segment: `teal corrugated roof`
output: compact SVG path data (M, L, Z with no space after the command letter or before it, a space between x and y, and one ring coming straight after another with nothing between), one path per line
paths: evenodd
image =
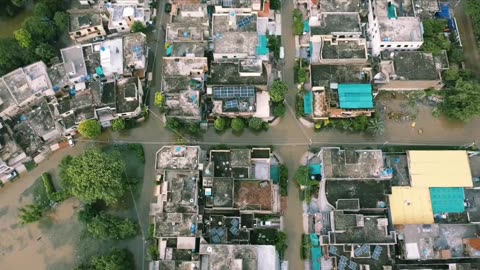
M268 44L268 40L266 36L262 35L260 35L259 38L259 40L257 48L257 55L267 55L269 52L269 50L267 46Z
M171 56L173 52L173 45L169 46L166 50L166 54L167 56Z
M371 84L338 84L338 91L340 106L340 108L345 109L373 109L373 99L372 88Z
M397 15L395 6L392 3L391 5L387 7L388 17L390 19L397 19Z
M307 32L306 33L310 32L309 20L306 20L304 23L304 27L303 32Z
M270 168L270 177L274 184L277 184L279 181L279 166L277 165L271 165Z
M307 116L308 115L312 114L313 108L313 93L310 91L306 93L304 97L304 112Z
M464 188L430 188L430 192L433 214L450 213L462 213L465 211L464 204L465 196L464 192Z
M314 247L310 249L311 255L311 257L313 269L318 270L322 269L321 268L321 262L322 252L320 247Z
M310 241L313 247L318 247L319 245L319 239L317 234L313 233L311 233L310 236Z

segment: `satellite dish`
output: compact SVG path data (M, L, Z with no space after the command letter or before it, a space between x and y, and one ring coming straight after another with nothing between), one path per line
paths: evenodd
M212 252L212 247L207 247L207 252Z

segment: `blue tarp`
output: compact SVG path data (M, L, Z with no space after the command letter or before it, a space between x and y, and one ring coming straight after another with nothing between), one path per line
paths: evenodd
M308 115L312 114L313 110L313 94L310 90L304 97L304 112L307 116Z
M320 164L311 164L313 165L309 165L310 173L312 175L320 175L321 173L322 165Z
M432 208L434 214L451 213L462 213L465 211L464 202L465 199L464 188L430 188L430 192Z
M173 52L173 45L170 45L166 50L166 54L167 56L171 56Z
M318 247L319 245L319 239L317 234L313 233L311 233L310 236L310 241L313 247Z
M345 109L373 109L373 101L372 84L338 84L338 91L340 106L340 108Z
M440 5L440 11L435 15L439 18L446 19L450 19L450 13L449 6L445 4L441 4L443 5Z
M96 74L99 76L104 76L104 72L102 67L96 67L95 71L96 69Z
M306 33L310 32L309 20L306 20L304 23L304 25L303 32Z
M269 52L268 46L268 42L267 37L263 35L259 35L259 40L257 48L257 55L267 55Z
M314 247L310 249L311 253L311 256L312 266L314 270L320 270L321 268L321 262L322 252L320 247Z
M274 184L277 184L279 182L279 178L280 170L278 165L271 165L270 168L270 177Z

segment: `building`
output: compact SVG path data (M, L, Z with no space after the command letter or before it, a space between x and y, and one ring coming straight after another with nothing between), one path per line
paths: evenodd
M328 37L320 38L320 42L316 42L312 37L311 48L311 64L335 64L339 65L344 64L367 64L368 61L367 46L365 38L346 38L344 39Z
M69 35L72 40L80 43L92 40L94 38L106 36L106 32L103 26L104 15L100 12L96 10L92 9L81 9L77 10L68 10L70 20L69 27Z
M210 270L233 269L254 269L263 270L280 269L280 264L275 246L271 245L221 245L201 244L199 251L202 262L200 270Z
M145 34L141 33L131 33L123 36L123 62L124 66L123 75L126 77L137 77L143 79L146 73L148 57L147 42L147 38Z
M108 27L109 31L113 33L129 33L134 22L139 22L145 25L150 21L151 13L149 6L140 3L136 4L131 4L130 1L122 2L117 1L117 3L111 4L107 4L107 9L109 14Z
M418 90L433 89L440 90L443 86L441 74L442 66L444 66L437 61L431 53L413 51L411 52L383 52L381 61L379 65L379 72L374 77L374 81L380 90L396 90L401 91Z
M165 97L165 108L167 111L167 116L179 118L187 120L201 120L201 115L200 110L201 94L204 90L204 75L208 71L207 58L203 57L163 57L162 93Z
M399 0L395 1L387 0L369 0L368 15L368 33L373 56L378 56L383 51L412 51L417 50L423 45L423 35L422 24L419 17L416 17L415 10L411 0Z

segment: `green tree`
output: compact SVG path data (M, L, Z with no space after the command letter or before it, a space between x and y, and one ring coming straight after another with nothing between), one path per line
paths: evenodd
M156 92L155 95L154 105L157 107L163 108L163 107L165 104L165 95L164 95L160 92Z
M231 127L233 131L238 132L244 131L243 130L245 126L245 123L243 119L240 118L236 118L231 121Z
M263 127L263 120L259 118L253 117L249 119L248 124L249 128L253 130L258 131L262 129Z
M443 33L446 28L448 27L448 23L446 20L440 19L423 19L422 22L424 30L424 37L432 37L436 36L441 33Z
M148 249L148 253L151 260L154 261L159 259L159 252L158 247L154 244L152 245L150 245Z
M76 270L128 270L135 269L133 254L129 250L125 249L113 249L110 253L100 256L95 256L91 257L89 261L81 264Z
M280 188L281 196L287 196L288 194L288 167L282 164L279 168L279 176Z
M29 63L29 58L28 60L25 54L25 51L18 43L15 39L11 38L2 38L0 41L0 76L2 76L13 70L17 68L25 65Z
M43 215L43 209L40 205L34 204L29 204L24 207L19 209L20 215L19 213L19 218L22 224L26 224L35 222L39 220L40 220Z
M461 79L456 82L455 87L447 90L445 94L446 94L442 108L442 110L446 116L452 119L458 120L465 121L465 122L475 117L480 115L480 84L476 82L472 81L465 81Z
M279 257L282 259L284 257L286 249L288 248L287 241L287 236L285 232L281 231L279 231L276 236L275 242L275 246L279 254Z
M224 118L220 117L218 117L214 122L214 126L217 131L221 131L225 130L226 126L226 120Z
M24 7L26 2L28 1L26 0L10 0L10 2L14 5L18 7Z
M43 18L49 18L49 19L53 18L54 14L55 11L50 9L50 7L45 3L47 2L37 2L39 3L35 4L33 12L35 16L37 16Z
M56 40L57 35L57 31L56 26L54 22L48 19L36 16L32 16L27 18L22 24L22 28L26 29L31 35L34 40L40 42L51 42Z
M57 11L55 14L53 19L58 29L62 31L66 31L68 30L69 20L69 16L65 12Z
M298 81L303 84L306 82L307 78L307 70L304 68L300 68L298 71Z
M268 44L267 42L267 47L269 50L270 51L274 53L274 57L275 59L279 59L280 55L281 39L279 36L269 35L267 36Z
M298 9L295 9L293 13L293 31L295 35L302 35L304 26L303 15L302 11Z
M280 10L281 8L281 0L269 0L270 6L271 9L274 10Z
M98 137L101 133L101 127L100 123L96 120L88 119L90 120L85 120L80 123L78 129L79 133L83 136L89 138L93 138Z
M384 124L384 122L380 119L376 117L369 120L366 129L367 133L368 133L373 136L383 135L385 129Z
M51 60L53 58L57 55L57 51L54 47L47 43L40 43L35 49L35 54L43 61L48 64Z
M125 119L121 118L119 118L114 120L113 119L112 126L112 130L115 131L119 131L125 129L126 125L125 123Z
M14 31L14 35L16 40L18 41L19 45L25 48L28 48L32 46L33 42L31 34L26 30L22 28L21 28L18 30Z
M115 204L124 195L127 189L128 185L126 177L126 166L124 162L117 153L108 154L104 153L97 149L89 149L81 155L77 157L73 157L63 165L60 166L60 172L64 185L69 192L80 200L86 203L92 203L102 199L106 204Z
M457 81L460 77L460 71L458 67L454 66L452 66L446 71L444 77L445 81L449 82L453 82Z
M288 91L288 86L283 82L279 80L276 80L272 85L269 92L271 101L277 103L283 102L283 101L285 98L285 96Z
M93 237L104 240L112 239L113 240L120 240L130 238L136 235L138 229L137 224L128 219L125 219L109 215L104 213L100 213L100 214L94 217L86 224L88 233Z
M139 21L136 21L132 24L131 28L131 32L135 33L140 32L144 32L146 31L146 27Z
M450 50L448 54L449 59L450 63L460 63L464 61L464 52L462 48L457 46L453 46Z
M284 117L284 116L286 112L286 108L284 104L282 103L278 103L280 104L275 105L274 109L273 114L275 117Z
M309 170L307 166L300 166L295 173L295 175L294 177L298 185L303 189L309 188L315 186L316 186L320 183L318 181L312 180L310 179Z

